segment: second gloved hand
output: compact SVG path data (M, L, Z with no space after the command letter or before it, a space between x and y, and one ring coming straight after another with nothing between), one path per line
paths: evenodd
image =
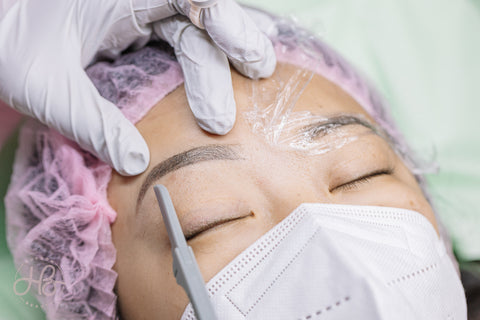
M184 70L188 99L193 112L201 127L212 133L223 134L229 131L233 125L235 117L235 106L227 56L235 67L247 76L256 77L270 76L275 67L275 56L270 42L256 27L253 22L233 0L219 0L218 4L204 9L194 6L187 0L107 0L103 1L83 0L21 0L12 5L0 6L9 10L0 14L0 98L15 109L40 121L76 141L79 145L95 154L123 175L134 175L143 172L149 164L149 153L147 145L137 130L113 104L101 97L83 70L98 54L115 56L131 45L142 47L151 37L153 24L157 35L171 43ZM205 27L206 32L194 27L186 18L178 17L168 18L179 13L194 19L196 24Z

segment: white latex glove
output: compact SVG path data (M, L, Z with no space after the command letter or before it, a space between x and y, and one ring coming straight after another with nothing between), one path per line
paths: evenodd
M0 98L15 109L57 130L106 162L123 175L134 175L143 172L149 164L149 153L147 145L137 130L113 104L101 97L83 69L99 54L115 56L131 45L142 47L150 38L152 31L151 23L165 19L165 24L177 32L165 38L174 46L180 62L183 67L190 106L201 127L212 133L225 134L232 128L235 118L235 105L228 64L224 52L240 72L252 77L266 77L273 72L276 63L272 45L242 10L233 0L219 0L218 4L203 10L186 0L21 0L11 5L12 0L0 0L5 11L0 13ZM198 27L185 26L186 20L166 19L179 13L191 17L201 28L203 23L213 42ZM204 0L190 0L201 5ZM190 59L196 63L188 63L185 58Z
M176 56L182 68L185 78L185 86L187 97L193 113L198 123L204 130L221 134L227 133L234 126L236 111L228 60L230 60L235 68L244 75L255 79L269 76L273 73L276 62L276 57L270 41L264 34L259 32L257 26L247 14L233 0L220 0L216 5L204 11L197 23L206 30L197 29L187 18L178 15L153 24L154 33L174 47ZM188 1L183 1L183 7L177 9L184 14L190 11L190 5ZM192 17L192 21L197 20Z

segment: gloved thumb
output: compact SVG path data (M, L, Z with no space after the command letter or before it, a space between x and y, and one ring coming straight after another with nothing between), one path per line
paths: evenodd
M45 111L44 122L40 114L35 116L49 126L57 129L62 134L75 141L83 148L93 153L99 158L109 164L119 173L127 176L140 174L145 171L149 163L149 151L146 142L135 127L122 113L116 106L102 97L100 95L88 77L82 69L75 72L69 72L68 77L71 81L63 81L62 88L56 88L55 92L60 93L54 101L50 101ZM65 94L62 100L61 93ZM55 85L60 85L57 81ZM38 101L46 101L39 99Z

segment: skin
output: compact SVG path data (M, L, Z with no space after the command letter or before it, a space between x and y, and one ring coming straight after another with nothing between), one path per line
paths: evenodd
M241 160L217 160L200 162L169 173L157 181L168 188L184 231L213 217L240 218L205 231L189 241L206 282L251 244L283 219L302 203L309 202L385 206L414 210L425 216L436 230L437 226L432 209L422 193L414 177L384 139L360 125L350 125L339 129L343 135L358 137L355 141L320 155L313 156L301 151L269 143L262 135L254 134L251 127L242 115L251 108L250 95L251 81L233 72L232 76L237 106L237 122L231 132L224 136L211 135L200 129L188 107L184 88L180 87L157 104L137 125L151 151L151 162L145 174L134 177L124 177L114 173L108 189L109 202L119 215L112 227L113 242L117 250L117 260L114 268L119 274L116 286L122 318L129 319L175 319L180 318L189 301L182 288L176 284L172 271L172 260L169 241L152 188L148 189L142 202L137 206L137 196L145 178L154 166L169 157L195 147L206 145L233 145ZM309 111L316 115L330 116L344 113L362 115L374 122L357 102L337 86L316 74L295 105L295 111ZM272 78L286 80L296 68L281 63ZM348 183L371 172L388 168L394 171L390 174L380 174L366 181L352 185ZM258 85L272 91L272 80L262 80ZM330 143L335 144L336 135L324 137Z

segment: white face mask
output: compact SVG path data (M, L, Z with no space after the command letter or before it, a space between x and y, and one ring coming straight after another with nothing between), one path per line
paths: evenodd
M302 204L296 210L237 257L207 283L207 288L219 319L413 319L467 319L465 292L459 278L442 242L428 220L417 212L395 208L322 204ZM182 317L183 320L195 319L192 306L188 305Z

